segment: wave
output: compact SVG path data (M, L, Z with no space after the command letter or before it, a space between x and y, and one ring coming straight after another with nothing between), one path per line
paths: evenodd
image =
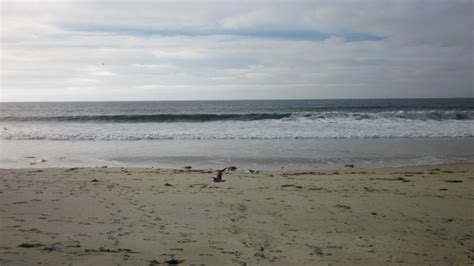
M339 119L341 118L353 120L363 120L386 119L418 120L426 121L431 120L439 121L448 120L474 120L474 111L444 111L432 110L430 111L397 111L375 112L321 112L313 113L315 112L299 113L290 117L292 119L305 119L310 120L333 119Z
M9 140L140 140L167 140L236 139L313 139L390 138L446 137L474 137L474 120L448 120L442 121L430 120L368 119L357 120L351 119L329 119L325 118L319 121L309 121L291 120L289 116L287 121L277 120L263 120L224 122L196 123L142 123L138 124L128 123L3 123L4 129L0 131L0 139Z
M186 135L176 136L163 135L165 136L155 135L97 135L52 135L48 134L40 135L28 135L15 136L9 136L1 137L0 139L9 140L38 140L61 141L129 141L176 140L275 140L279 139L282 140L327 139L370 139L419 138L473 138L474 135L465 134L463 135L445 135L441 134L423 135L412 134L396 135L397 134L391 135L389 134L380 136L370 135L350 135L328 136L221 136L190 136Z
M87 122L201 122L224 121L232 120L239 121L252 121L256 120L279 119L290 117L292 113L248 113L246 114L158 114L144 115L140 114L124 115L92 115L70 116L41 116L19 117L15 117L11 116L7 117L1 117L0 121L42 121Z
M203 122L226 121L246 121L269 120L295 121L304 120L314 120L312 121L331 119L366 120L382 119L427 120L443 121L444 120L474 120L474 111L466 111L468 110L455 111L429 110L431 111L397 111L375 112L356 112L340 111L318 112L269 113L236 113L216 114L212 113L192 114L133 114L127 115L123 114L113 115L79 115L73 116L69 115L63 116L21 116L23 117L10 116L0 117L0 122L12 122L16 121L31 122L35 121L42 122L107 122L111 123L156 122L168 123L175 122Z

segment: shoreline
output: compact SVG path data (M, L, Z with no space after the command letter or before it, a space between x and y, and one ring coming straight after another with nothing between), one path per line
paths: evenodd
M235 166L241 169L266 170L330 170L342 168L346 165L353 165L357 168L376 168L392 166L424 165L428 164L474 162L474 138L440 138L408 139L333 139L307 140L303 139L293 140L232 140L140 141L92 141L88 142L80 141L0 141L0 146L9 153L0 153L0 168L8 168L93 167L105 165L109 167L148 167L176 169L191 165L193 169L221 169L227 166Z
M417 265L440 264L469 264L474 262L473 219L472 208L474 201L474 163L450 164L362 169L357 167L336 170L286 171L261 171L254 173L235 171L223 173L226 182L214 183L211 178L216 175L213 170L138 168L50 168L0 169L1 180L0 207L0 263L7 265L20 265L41 263L54 265L63 263L112 265L123 264L153 265L182 260L182 264L232 265L345 264L359 265L376 264L402 264Z
M419 164L395 166L360 167L354 164L342 166L335 168L294 169L288 170L285 169L269 170L240 169L232 165L214 168L196 168L186 165L174 168L163 168L151 166L135 166L131 167L125 166L110 166L106 165L98 166L82 166L72 167L68 166L56 167L39 167L39 165L17 168L4 168L0 167L0 171L31 171L40 170L39 172L54 170L58 171L63 170L67 171L84 170L99 170L110 171L114 170L137 171L146 170L155 171L159 171L159 173L188 173L192 174L207 173L213 174L218 170L226 167L236 168L231 170L226 170L226 173L251 174L309 174L322 175L336 172L342 174L355 174L354 171L359 171L359 173L366 173L371 170L373 175L377 172L384 172L395 169L401 170L418 168L422 169L442 167L451 167L474 166L474 161L463 161L458 162L425 164Z

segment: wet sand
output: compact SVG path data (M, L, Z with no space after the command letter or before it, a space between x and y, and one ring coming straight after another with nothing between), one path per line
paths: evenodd
M471 265L474 261L474 185L474 164L445 165L363 170L349 168L338 171L273 172L226 172L223 176L226 182L212 183L213 171L106 168L64 168L0 170L0 265L61 265L156 265L169 263L219 265L396 265Z

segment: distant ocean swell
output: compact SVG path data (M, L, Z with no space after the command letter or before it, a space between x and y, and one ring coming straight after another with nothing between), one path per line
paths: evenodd
M120 123L131 123L135 122L140 123L154 122L159 123L188 122L238 121L280 120L287 121L310 120L339 119L362 120L387 119L421 120L424 121L432 120L436 121L455 120L474 120L474 111L467 110L463 111L453 111L432 110L428 111L397 111L375 112L354 112L342 111L320 112L269 113L244 113L214 114L210 113L188 114L136 114L124 115L120 114L114 115L91 115L69 116L8 116L0 117L0 122L67 122L97 122Z
M250 113L248 114L173 114L133 115L97 115L75 116L61 116L17 117L4 117L0 118L0 121L53 121L76 122L200 122L223 121L231 120L242 121L248 121L272 119L280 119L291 116L291 113Z

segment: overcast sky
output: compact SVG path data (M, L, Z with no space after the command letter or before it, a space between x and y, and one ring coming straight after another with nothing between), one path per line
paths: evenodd
M1 1L1 101L150 100L253 99L362 98L407 97L474 97L473 76L474 0L380 1L185 1L7 1Z

